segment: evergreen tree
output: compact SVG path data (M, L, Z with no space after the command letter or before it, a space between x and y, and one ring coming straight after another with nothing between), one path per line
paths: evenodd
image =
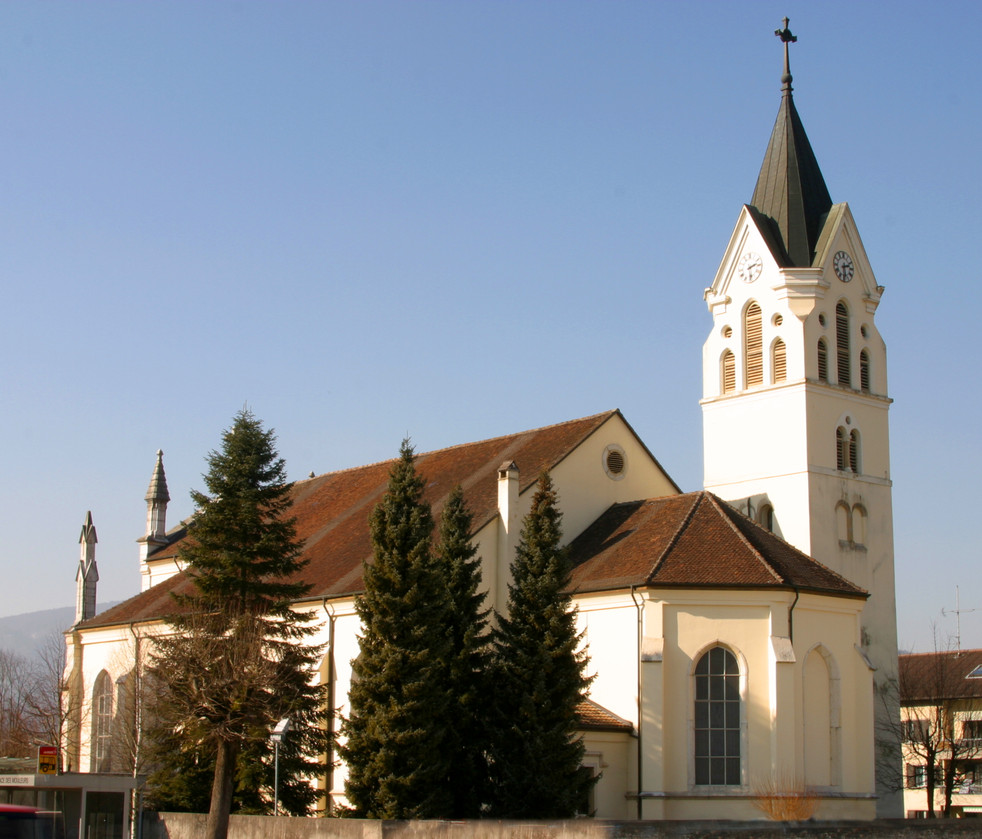
M346 792L354 816L392 819L448 817L451 809L450 793L446 785L450 762L448 716L453 710L448 670L451 643L446 631L449 607L447 586L430 546L433 524L430 508L422 499L424 480L416 473L413 449L406 439L391 470L386 494L370 515L373 561L364 567L364 593L356 599L356 608L362 622L359 656L352 662L353 676L349 697L350 715L341 725L346 741L338 750L348 765Z
M487 669L489 662L488 610L484 608L485 595L481 590L480 559L476 557L477 550L470 541L472 518L466 506L461 487L457 486L451 492L442 512L438 556L443 565L442 574L449 592L450 608L446 631L451 643L449 685L454 705L448 718L450 726L448 750L450 764L447 785L452 797L452 817L457 818L478 818L487 799L489 731L487 708Z
M581 650L570 596L567 592L570 572L561 543L561 516L550 476L544 472L540 477L529 514L525 517L519 543L511 569L507 617L501 616L495 636L494 684L497 722L492 750L492 814L504 818L560 818L573 816L593 781L579 771L584 747L576 732L578 724L576 708L591 680L585 675L587 655Z
M205 484L209 493L191 492L197 510L179 554L195 584L195 592L178 598L179 611L167 619L175 633L159 639L151 667L157 686L154 708L159 778L185 767L213 767L207 836L215 838L227 836L228 816L234 804L247 812L268 811L273 797L270 731L279 719L289 717L293 726L280 757L281 790L286 811L306 814L317 795L304 778L318 769L317 755L325 750L322 723L322 689L309 683L322 649L304 642L315 630L306 614L295 612L290 605L309 590L299 577L305 563L290 511L290 485L286 480L285 464L275 449L275 434L244 409L223 434L222 449L209 453Z

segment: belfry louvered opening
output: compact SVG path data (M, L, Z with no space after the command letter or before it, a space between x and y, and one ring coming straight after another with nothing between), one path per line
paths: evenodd
M735 355L729 350L725 350L722 357L721 362L722 394L730 393L736 390L736 374Z
M772 347L772 379L774 383L785 382L787 375L787 368L786 347L784 343L781 339L776 339Z
M837 383L851 388L851 370L849 328L849 316L848 311L844 303L840 301L836 306L836 340L837 362Z
M746 376L746 387L752 387L763 383L763 348L761 308L753 301L746 310L744 324Z

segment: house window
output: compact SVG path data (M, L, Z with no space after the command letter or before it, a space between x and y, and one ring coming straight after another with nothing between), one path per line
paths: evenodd
M102 670L96 679L93 691L92 708L92 745L91 772L106 772L110 770L112 729L113 701L113 684L107 672Z
M735 391L736 387L735 355L729 350L725 350L723 354L721 363L722 371L722 393L726 394Z
M836 340L837 362L837 380L840 385L851 387L851 372L849 330L849 318L845 303L839 302L836 307Z
M741 707L739 670L736 657L723 647L714 647L702 656L695 668L695 753L695 784L700 785L739 785L741 781Z
M914 718L901 721L901 734L903 741L913 743L921 743L928 739L930 732L930 725L927 719Z
M962 735L963 739L977 741L982 740L982 720L966 720L963 722Z
M825 338L819 340L817 349L818 367L818 377L820 381L829 382L828 373L828 350Z
M922 788L926 786L926 767L923 765L915 765L907 764L906 768L907 784L907 788Z
M746 371L746 383L747 387L763 384L763 349L761 311L758 304L752 301L746 310L744 324Z
M865 349L860 352L860 387L863 392L868 393L871 391L870 380L870 360L868 351Z
M774 383L784 382L786 379L786 347L784 343L781 339L776 339L772 348L772 378Z

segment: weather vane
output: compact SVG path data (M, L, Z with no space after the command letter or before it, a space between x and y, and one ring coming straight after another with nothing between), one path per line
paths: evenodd
M775 35L779 37L784 45L784 73L782 77L782 83L790 90L790 86L792 79L789 63L789 43L796 43L797 37L793 35L788 27L790 21L788 17L784 17L783 22L783 29L775 30Z

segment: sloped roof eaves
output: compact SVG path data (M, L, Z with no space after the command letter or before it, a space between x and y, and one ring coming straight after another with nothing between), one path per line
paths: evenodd
M903 654L898 657L901 701L904 705L928 704L941 700L959 700L982 699L982 678L966 678L976 667L982 667L982 649L959 650L916 654Z

